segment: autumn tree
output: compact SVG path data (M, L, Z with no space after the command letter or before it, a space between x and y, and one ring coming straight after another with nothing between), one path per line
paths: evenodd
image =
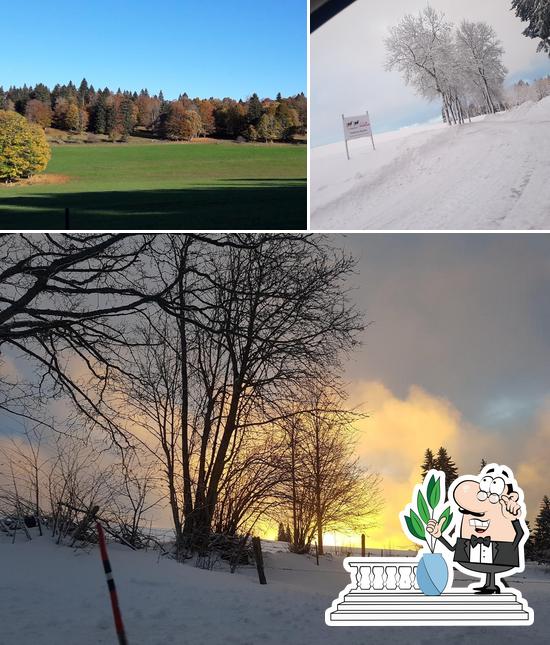
M25 178L45 170L51 155L50 148L43 130L39 125L31 124L22 116L15 112L0 111L0 181L10 181Z
M299 117L297 111L294 109L289 107L286 102L282 101L277 107L275 114L276 119L280 125L281 134L279 135L284 139L291 139L299 125Z
M204 100L199 103L199 114L201 121L201 134L206 137L214 134L216 129L216 125L214 116L215 108L214 104L209 100Z
M279 121L275 115L270 113L265 113L261 118L257 129L258 137L262 139L267 143L271 143L275 140L279 139L283 135L283 130Z
M51 126L52 120L52 113L50 105L36 99L31 99L26 106L26 114L27 120L31 123L35 123L44 128Z
M168 108L161 116L159 122L159 133L162 138L173 140L190 140L198 135L201 127L200 116L193 110L188 110L179 102L173 102L169 104Z
M160 114L160 103L159 99L151 97L144 91L142 91L136 101L137 113L137 124L142 127L150 129L154 127Z

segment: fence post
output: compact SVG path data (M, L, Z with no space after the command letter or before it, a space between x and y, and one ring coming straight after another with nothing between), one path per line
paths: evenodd
M265 575L263 558L261 546L261 541L259 537L253 537L252 542L260 584L267 584Z
M361 537L361 555L364 559L366 551L365 534L362 534Z
M109 591L112 609L119 645L128 645L118 601L113 575L107 552L105 536L102 526L99 521L96 521L97 530L101 555L105 574Z

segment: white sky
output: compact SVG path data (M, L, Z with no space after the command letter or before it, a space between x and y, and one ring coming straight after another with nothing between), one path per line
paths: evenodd
M353 5L316 32L311 39L311 107L312 145L317 146L342 140L341 113L356 114L369 110L376 131L380 132L426 121L440 114L439 103L430 104L417 96L405 85L398 72L384 72L385 49L384 40L390 27L396 24L406 13L416 13L426 4L421 0L358 0ZM528 80L550 74L550 58L545 54L536 52L538 41L523 37L522 32L526 25L516 18L509 0L432 0L431 5L444 12L449 20L457 24L463 19L485 21L494 27L506 50L504 62L510 73L507 82L515 82L521 78Z

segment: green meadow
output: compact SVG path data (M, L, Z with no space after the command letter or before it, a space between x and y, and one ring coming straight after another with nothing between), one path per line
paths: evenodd
M127 144L78 144L53 146L51 160L44 176L38 183L0 186L0 229L59 229L64 227L64 209L69 208L71 229L273 229L291 229L306 228L306 147L302 145L267 145L215 142L191 144L149 143Z

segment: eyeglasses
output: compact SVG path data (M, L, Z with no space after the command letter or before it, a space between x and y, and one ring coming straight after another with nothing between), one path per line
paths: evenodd
M495 504L499 502L500 498L499 494L493 493L488 493L482 490L480 490L477 494L477 499L482 502L487 500L488 498L490 502L490 503Z

